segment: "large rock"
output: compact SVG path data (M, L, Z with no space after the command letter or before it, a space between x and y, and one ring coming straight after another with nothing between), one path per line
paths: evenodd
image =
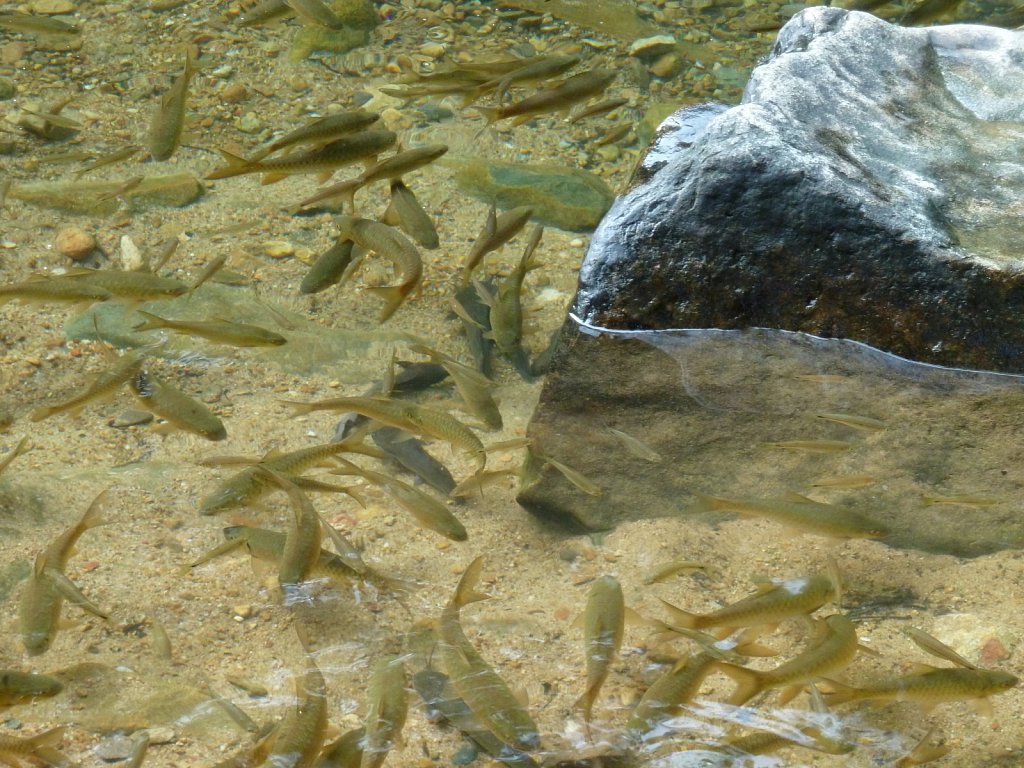
M649 158L635 187L616 203L596 233L582 270L575 314L596 325L615 328L770 327L855 339L913 359L939 364L1024 372L1024 262L1017 257L1023 226L1024 155L1024 38L1013 32L977 26L902 29L863 13L817 7L802 12L783 28L768 62L754 71L741 104L707 120L698 136L663 130L656 160ZM691 112L676 119L691 123Z
M665 121L628 194L618 200L598 228L585 261L573 313L591 328L566 321L529 431L535 451L568 465L602 488L601 496L587 495L549 464L520 491L519 502L538 516L575 529L607 530L621 521L678 514L711 522L728 518L705 509L700 496L769 499L801 493L881 520L892 530L885 544L965 556L1024 546L1017 432L1024 427L1024 387L1018 377L947 370L901 360L874 347L931 364L1024 372L1024 262L1016 257L1024 165L1024 41L1016 34L978 26L902 30L863 13L817 7L800 13L782 30L769 62L755 71L740 107L709 105L681 111ZM806 440L830 452L795 451L772 444ZM620 429L661 456L658 463L612 431ZM786 329L668 332L663 329L751 329Z

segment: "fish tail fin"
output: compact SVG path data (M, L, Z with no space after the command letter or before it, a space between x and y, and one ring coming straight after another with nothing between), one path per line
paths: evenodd
M591 690L589 686L578 698L573 705L573 710L581 710L584 721L588 726L592 718L592 712L596 696L596 692Z
M136 313L140 315L144 318L143 322L133 326L133 330L138 331L147 331L167 327L166 322L163 318L142 310L136 310Z
M314 404L305 402L282 400L277 401L292 407L291 417L295 417L313 412L315 408Z
M385 301L385 305L382 309L379 318L380 323L387 321L401 305L407 296L403 286L398 286L387 286L366 288L366 291L372 293Z
M483 557L481 556L472 561L463 573L452 599L452 606L460 608L470 603L488 599L489 595L476 591L475 586L479 580L483 564Z
M858 700L860 697L860 690L830 678L822 678L832 690L823 693L823 698L826 705L830 707Z
M231 177L244 174L248 172L253 164L249 159L243 157L220 148L216 150L227 164L227 165L221 168L215 169L206 175L205 179L213 180Z
M695 630L700 628L700 615L686 611L678 607L673 604L661 599L661 603L670 611L672 621L675 625L688 630Z
M103 525L107 522L102 514L102 510L107 498L109 489L103 489L93 500L83 516L81 522L82 529L86 530Z
M486 124L489 125L500 119L500 107L489 107L474 104L472 108L478 111L486 120Z
M718 669L733 679L737 685L735 690L727 702L731 705L741 706L761 692L765 686L762 674L756 671L729 663L720 662Z
M49 406L34 409L30 414L29 419L33 422L37 422L43 420L60 412L61 410L60 406Z
M27 739L33 754L41 747L52 748L58 746L62 741L66 726L57 726Z
M689 492L696 497L699 508L705 511L724 511L727 507L726 500L719 497L711 496L694 491Z

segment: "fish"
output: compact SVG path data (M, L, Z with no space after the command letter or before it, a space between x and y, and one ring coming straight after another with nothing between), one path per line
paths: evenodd
M218 487L200 502L200 515L209 515L235 508L253 504L272 487L267 481L267 476L259 471L260 467L287 476L294 482L303 479L295 477L306 469L316 466L335 466L332 457L343 452L365 450L353 441L340 441L310 446L285 453L271 452L244 469L221 482ZM342 493L348 490L337 487Z
M83 392L63 402L53 405L36 408L30 413L30 421L37 422L57 414L69 411L76 414L88 405L111 397L122 387L134 379L141 370L145 359L145 353L139 350L130 350L117 358L109 368L99 374Z
M736 689L727 702L732 706L741 706L755 696L770 688L785 688L779 698L779 705L783 706L799 693L804 684L831 673L840 671L850 664L860 647L853 622L843 614L833 614L816 623L815 633L804 650L791 660L771 670L761 671L724 663L718 668L738 682Z
M770 582L760 585L756 593L708 614L696 614L685 611L663 600L663 604L671 611L673 624L691 630L717 629L729 631L716 633L724 637L733 630L747 627L777 624L788 618L809 615L827 603L838 600L841 589L838 574L833 572Z
M818 412L813 414L816 418L841 424L845 426L866 431L879 431L885 429L885 423L881 420L870 417L860 415L841 413Z
M570 482L580 490L592 496L600 496L604 493L600 486L595 483L578 471L573 468L546 455L540 453L536 451L528 450L528 454L532 454L542 465L550 465L559 472Z
M912 750L894 763L894 768L910 768L931 762L947 755L953 748L948 744L931 744L935 731L934 726L919 740Z
M523 61L522 65L482 83L478 87L480 91L494 90L499 105L503 103L510 87L514 84L520 84L544 80L565 73L581 61L581 57L574 55L549 55L532 57Z
M221 253L215 257L205 265L189 289L187 295L189 300L201 286L211 279L223 268L227 261L228 257L228 253Z
M216 441L226 439L227 433L222 421L203 404L170 385L160 381L145 370L140 370L130 382L131 388L141 405L177 428L197 434L209 440Z
M68 273L66 278L89 286L97 287L118 297L138 301L145 301L171 298L185 294L189 287L181 281L171 278L166 278L147 272L132 272L116 269L100 270L76 268Z
M820 478L809 485L812 487L829 488L838 489L849 489L873 486L877 482L877 478L871 475L863 474L865 475L848 475Z
M95 199L100 202L122 198L130 192L138 188L144 182L146 177L142 174L129 178L120 183L115 187L109 190L102 192L96 194Z
M163 241L157 248L157 253L150 267L150 272L156 272L163 268L165 265L175 253L180 243L179 236L172 236Z
M538 768L538 764L528 754L511 748L480 723L465 702L455 692L447 675L442 672L428 667L415 673L412 677L413 686L426 705L428 717L432 722L439 717L443 718L463 734L474 742L485 752L503 765L512 768Z
M338 238L332 246L318 257L312 265L300 284L299 291L303 294L311 294L320 292L332 286L343 282L346 272L353 263L358 261L359 253L355 249L355 243L349 238Z
M964 700L974 700L982 711L988 707L987 698L1007 691L1018 685L1019 678L1001 670L957 668L940 668L918 663L916 673L879 681L859 687L852 687L828 678L832 691L823 695L829 707L860 701L888 702L899 701L912 701L917 703L927 712L942 703Z
M375 252L392 262L399 282L394 286L372 287L365 290L385 300L385 304L378 319L382 323L389 319L410 294L421 285L423 276L422 258L415 246L397 229L376 221L348 216L340 216L335 220L342 237L350 238L363 249Z
M48 302L87 303L102 302L113 298L113 292L97 285L84 284L76 280L64 277L48 277L0 286L0 304L13 300L48 303Z
M979 508L983 508L997 505L1003 503L998 499L983 496L966 494L964 495L950 495L948 496L923 494L921 497L922 501L926 506L939 505L958 505Z
M478 469L482 469L486 462L486 453L480 440L469 428L447 413L413 403L374 397L338 397L325 400L308 402L292 401L281 401L293 408L293 415L300 415L319 410L339 410L355 412L386 425L418 435L448 442L454 449L463 451L475 459Z
M498 484L517 475L519 470L513 468L492 470L477 472L455 486L448 494L454 498L464 498L478 494L483 497L484 488L493 485Z
M104 490L95 497L79 521L58 537L36 556L33 569L24 585L19 606L19 621L22 641L29 656L37 656L48 650L56 636L63 603L65 599L103 619L109 615L92 603L64 573L66 564L79 537L87 531L105 523L101 513L108 493Z
M625 727L626 739L633 742L641 742L647 734L657 731L664 722L679 714L683 707L697 695L705 678L717 669L721 662L718 658L703 652L691 657L682 659L652 683L635 707Z
M469 411L480 419L489 429L496 430L503 428L503 420L497 405L490 393L491 382L479 372L434 349L421 345L410 345L410 350L428 357L435 363L443 366L450 376Z
M0 13L0 28L21 32L60 36L72 36L80 34L81 29L64 21L48 16L14 12L16 13Z
M325 745L315 763L313 768L360 768L363 756L363 746L366 736L365 725L345 732L330 744Z
M475 105L472 108L480 112L489 124L512 117L516 118L515 124L521 124L533 118L550 112L567 110L573 105L603 92L617 76L616 71L604 69L594 69L567 78L548 89L540 91L520 101L496 107L486 107Z
M249 158L254 161L261 160L267 156L296 145L309 144L323 145L337 138L361 131L368 128L379 120L380 114L363 110L352 110L324 116L287 133L256 152Z
M621 584L613 577L605 575L595 581L589 590L587 603L583 616L584 642L587 676L586 688L573 706L582 710L585 723L590 723L594 704L614 660L620 649L624 633L625 607Z
M578 111L570 117L569 123L573 124L586 118L606 113L618 108L628 103L628 100L624 98L612 98L593 104Z
M259 466L257 470L270 476L271 481L287 493L294 513L287 530L279 562L278 580L287 597L288 589L308 579L318 561L321 550L321 519L309 498L299 487L285 476Z
M0 461L0 474L2 474L7 468L17 457L25 452L28 448L28 438L27 437L22 437L12 450Z
M151 741L151 737L148 731L143 729L135 734L132 739L132 748L127 761L125 768L140 768L144 761Z
M204 178L214 180L255 173L264 174L262 184L269 184L293 174L315 173L329 175L339 168L367 158L373 158L395 144L398 135L388 130L371 130L357 133L349 137L338 138L320 147L303 151L299 151L276 158L255 160L244 158L222 149L218 150L227 165L209 172Z
M7 756L21 756L34 757L52 766L69 766L74 764L66 755L55 748L61 742L66 726L58 726L31 737L26 738L8 735L0 735L0 754ZM3 761L10 765L21 765L21 762Z
M293 13L292 9L286 4L285 0L263 0L245 9L239 20L239 27L249 27L258 26Z
M370 433L370 438L381 451L400 465L436 490L445 495L451 495L456 486L456 482L447 468L424 449L422 442L403 431L392 427L382 427Z
M381 219L382 223L398 227L424 248L431 250L439 248L439 237L433 221L419 203L414 194L399 178L390 183L390 202Z
M608 427L607 432L619 440L622 445L634 456L650 463L661 463L662 459L661 455L637 438L623 431L612 427Z
M63 683L57 678L41 674L23 672L16 670L5 669L0 671L0 707L6 707L30 702L40 698L48 698L56 695L62 691L64 687Z
M461 321L464 334L476 369L485 377L490 378L492 374L492 353L494 346L493 340L484 336L490 331L489 320L489 307L482 302L474 284L459 287L451 301L452 312ZM493 289L493 281L475 281L484 285L489 295Z
M448 146L443 144L435 144L399 152L366 168L359 176L331 186L302 201L299 205L300 210L330 198L340 197L343 207L354 210L355 206L354 197L357 191L374 182L398 179L405 175L433 162L448 152Z
M287 343L287 339L280 334L255 325L224 320L200 321L167 319L142 310L135 311L144 318L144 322L133 326L133 330L141 332L157 329L169 329L183 334L201 337L214 342L240 347L279 346Z
M386 759L388 754L398 741L408 713L408 700L405 669L401 657L387 656L378 660L374 665L367 688L368 711L367 711L361 768L380 768Z
M196 65L197 49L191 45L186 48L185 63L181 73L161 98L151 117L147 138L147 145L151 158L155 161L164 161L172 156L180 144L185 118L189 84L197 69Z
M295 678L296 703L288 712L279 726L270 752L264 762L276 768L308 768L313 765L325 740L328 720L327 689L325 681L309 650L305 648L306 670L303 676Z
M601 136L593 140L592 146L596 148L616 143L629 135L633 131L633 126L627 123L613 127Z
M940 18L954 13L959 7L963 0L923 0L911 9L901 18L901 23L905 25L914 25L929 24Z
M848 451L852 448L852 444L846 441L819 439L801 440L781 441L765 443L765 447L771 447L798 452L813 453L832 453Z
M646 585L662 582L675 575L685 570L707 570L709 566L700 562L688 560L673 560L655 567L644 576L643 583Z
M539 224L532 231L520 261L509 275L498 283L493 294L488 292L479 282L475 283L481 299L489 308L490 335L498 348L525 381L532 381L532 373L528 357L522 343L523 314L521 300L522 287L527 273L540 266L538 262L534 261L533 256L543 234L543 228Z
M92 171L127 160L141 151L141 148L133 145L128 146L95 158L89 163L75 173L75 178L77 179Z
M883 538L890 532L887 526L860 513L840 506L825 504L794 494L781 499L735 498L723 498L694 493L703 509L718 512L730 512L771 520L795 531L820 535L833 538Z
M540 747L541 742L538 728L526 709L516 698L503 680L478 653L463 632L460 620L460 611L465 605L488 598L475 590L483 565L483 557L477 557L466 568L451 599L442 611L438 625L438 652L454 689L467 705L478 721L504 743L518 750L531 751Z
M531 206L521 206L503 212L500 216L496 215L496 208L492 205L480 233L474 243L463 265L462 280L463 285L467 285L471 282L473 270L477 267L486 254L498 249L518 234L535 213Z
M731 756L740 755L761 755L770 753L782 748L798 746L833 755L849 754L856 749L857 744L833 734L833 729L824 730L814 725L801 725L794 725L795 731L778 732L772 731L763 731L743 736L728 739L720 745L712 747L713 751L725 753Z
M467 541L468 534L465 528L444 503L406 483L387 475L360 467L344 459L337 457L342 466L341 472L347 474L356 474L385 490L387 494L412 515L421 526L454 541Z

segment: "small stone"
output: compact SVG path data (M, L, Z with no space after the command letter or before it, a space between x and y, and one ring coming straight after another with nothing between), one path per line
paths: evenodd
M465 741L452 756L451 761L454 766L461 766L468 765L476 760L479 754L479 749L475 743L470 741Z
M272 258L279 259L291 257L295 254L295 248L289 241L267 241L263 246L265 254Z
M29 6L32 13L43 15L53 15L68 14L72 13L76 10L76 6L69 0L33 0Z
M672 35L657 35L653 36L641 38L634 41L629 49L629 55L645 59L652 59L663 55L675 49L677 43Z
M13 98L16 92L16 87L14 81L6 77L0 77L0 101L7 100Z
M662 79L667 79L673 77L678 74L682 67L683 61L676 53L667 53L658 58L650 67L651 74Z
M144 258L139 248L127 234L121 237L120 246L120 254L121 268L126 271L137 271L142 269L146 263Z
M130 409L123 412L109 423L111 427L118 428L126 428L144 425L152 422L154 418L153 414L147 411L134 409Z
M55 239L55 247L60 254L69 258L73 261L81 261L87 258L97 247L97 243L94 237L77 226L69 226L59 231Z
M381 120L388 129L394 131L407 129L412 127L412 121L397 109L393 108L387 108L381 112Z
M253 616L255 612L253 606L248 604L239 605L232 608L232 613L235 620L240 621L244 620Z
M447 47L444 43L429 43L423 45L419 48L419 52L424 55L429 56L436 59L441 57L445 54Z
M1009 658L1010 654L1000 639L996 637L989 637L983 643L980 652L980 659L984 665L991 665Z
M237 129L245 133L255 133L261 130L264 126L264 122L253 112L248 112L237 122Z
M18 41L14 41L6 44L0 48L0 63L11 65L16 64L23 59L27 51L27 47L25 43Z
M218 78L225 79L231 76L234 72L234 68L230 65L222 65L211 71L211 75Z
M131 756L134 745L133 739L123 734L117 733L102 739L93 749L94 754L102 760L108 762L115 762L124 760Z
M175 741L177 737L176 733L172 728L166 727L147 728L150 739L150 744L155 745L171 743Z
M220 94L221 100L227 103L238 103L248 98L249 93L245 86L238 82L227 85Z

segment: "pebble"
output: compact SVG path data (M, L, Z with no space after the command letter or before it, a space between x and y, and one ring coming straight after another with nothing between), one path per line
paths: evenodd
M673 77L678 74L682 67L684 61L675 53L668 53L659 57L650 67L651 74L659 78L665 79Z
M110 422L110 426L116 428L126 428L144 425L152 422L154 418L153 414L147 411L134 409L130 409L123 412Z
M102 739L93 749L94 754L102 760L108 762L115 762L124 760L131 756L134 746L134 740L128 736L123 734L117 733Z
M0 48L0 63L12 65L21 61L24 57L27 51L27 45L19 41L7 43Z
M412 127L412 121L396 108L387 108L380 113L382 122L391 131L406 130Z
M51 15L68 14L72 13L76 10L76 6L69 0L33 0L29 6L32 13L44 15Z
M652 58L660 56L675 49L676 45L676 40L670 35L657 35L649 37L641 38L634 41L629 48L629 55L641 58Z
M245 133L255 133L261 130L265 124L254 112L248 112L237 122L237 129Z
M167 744L176 740L177 736L176 732L172 728L166 727L158 727L148 729L151 745Z
M120 241L120 254L121 268L126 271L137 271L142 269L146 263L141 251L129 235L123 235Z
M7 100L13 98L16 92L16 87L14 81L6 77L0 77L0 101Z
M294 245L287 241L279 240L277 241L269 241L263 244L264 253L271 258L280 259L291 257L295 254L295 249Z
M74 261L81 261L87 258L97 247L97 243L94 237L77 226L70 226L62 229L57 233L55 240L55 246L58 252Z
M248 98L249 93L245 86L238 82L227 85L220 94L221 100L227 103L238 103Z

